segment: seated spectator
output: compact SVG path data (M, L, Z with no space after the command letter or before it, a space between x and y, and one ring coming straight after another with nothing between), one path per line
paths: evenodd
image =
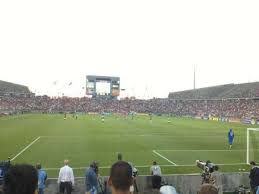
M159 165L158 165L156 161L154 161L152 166L150 168L151 173L152 177L152 185L153 189L159 189L161 185L162 175L161 169Z
M132 168L129 163L123 161L119 161L112 165L109 178L108 183L111 188L112 192L112 194L129 194L130 192L130 187L133 183L132 172Z
M5 194L35 194L37 193L38 175L37 171L34 167L30 165L23 164L21 165L15 165L10 167L10 168L5 175L4 180L3 190Z
M218 190L214 185L210 184L203 184L201 187L199 192L197 193L200 194L218 194Z

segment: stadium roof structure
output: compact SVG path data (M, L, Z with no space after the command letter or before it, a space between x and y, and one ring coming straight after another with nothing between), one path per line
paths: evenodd
M9 82L3 81L0 80L0 92L3 93L26 93L24 94L29 93L31 93L28 87L23 85L13 83Z
M251 82L253 83L232 84L228 84L215 86L196 89L182 91L169 93L168 97L172 99L219 99L240 98L258 98L259 96L259 82Z
M120 77L108 76L102 76L92 75L88 75L86 76L88 80L96 80L94 79L99 80L113 80L120 81Z

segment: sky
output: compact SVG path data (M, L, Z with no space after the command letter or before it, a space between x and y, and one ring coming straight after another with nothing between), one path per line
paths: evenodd
M245 0L179 0L132 0L128 1L120 0L69 1L65 0L23 1L9 1L0 1L0 79L28 86L33 93L55 96L64 94L68 96L83 96L86 92L82 89L86 84L86 75L96 75L117 76L121 77L121 88L126 89L122 95L127 96L135 96L139 98L167 97L169 92L193 89L194 66L196 66L196 87L198 88L223 84L259 81L259 0ZM72 85L68 86L71 81Z

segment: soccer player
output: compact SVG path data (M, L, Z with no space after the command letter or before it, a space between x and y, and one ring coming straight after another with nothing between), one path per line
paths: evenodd
M152 122L153 117L152 113L149 113L149 118L151 124Z
M64 114L64 120L68 119L67 118L67 114L65 112Z
M228 133L228 140L230 150L232 147L232 145L234 141L234 133L232 129L230 129Z
M105 120L104 113L102 113L101 116L102 123L104 123Z

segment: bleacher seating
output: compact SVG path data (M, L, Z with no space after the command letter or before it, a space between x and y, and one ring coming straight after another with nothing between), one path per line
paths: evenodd
M10 96L8 95L15 96L28 96L32 94L27 86L25 86L17 84L11 83L10 82L2 81L0 79L0 95L3 96Z
M230 84L211 87L189 90L177 92L172 92L169 94L169 98L174 99L218 99L239 98L255 98L259 97L259 82L252 82L254 83L234 84Z

